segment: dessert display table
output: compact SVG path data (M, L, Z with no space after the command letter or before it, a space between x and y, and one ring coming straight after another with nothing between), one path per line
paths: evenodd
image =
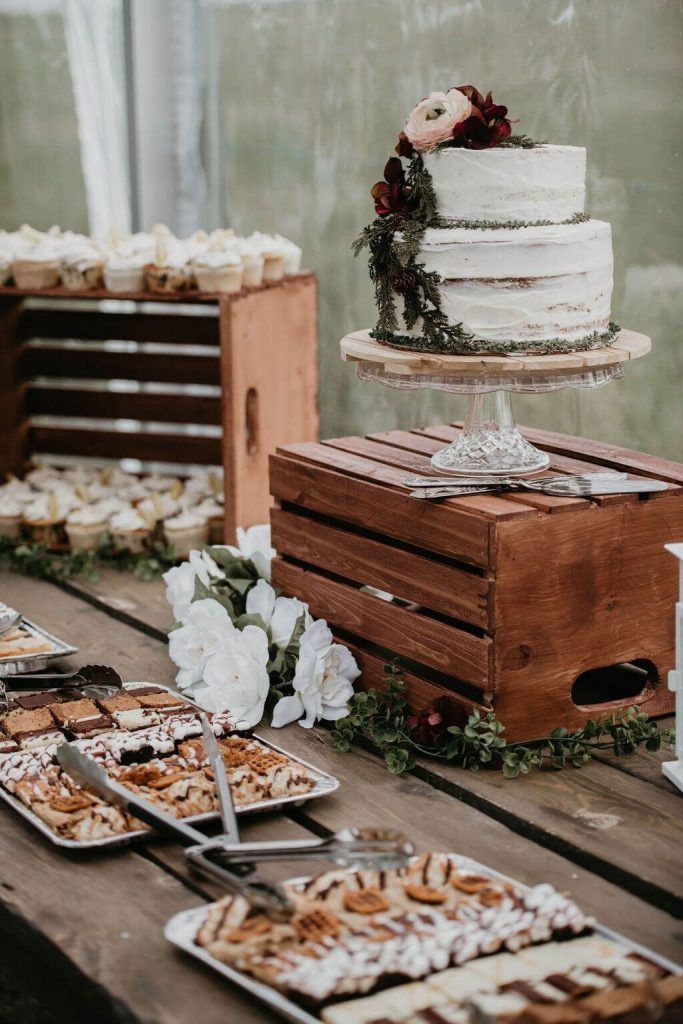
M672 915L683 913L683 882L679 854L683 841L680 799L661 773L660 765L671 753L639 753L616 763L606 754L582 770L537 773L519 782L506 782L498 772L474 774L432 761L420 763L415 773L399 780L389 774L381 760L367 751L335 754L323 729L304 730L295 725L283 730L262 730L265 735L341 778L341 789L299 811L247 820L241 828L244 840L324 835L343 826L382 822L405 831L419 848L454 849L527 882L548 881L562 891L570 891L584 909L630 937L675 960L680 960L679 924ZM8 808L0 807L0 940L4 970L47 1003L59 1024L182 1024L195 1019L207 1024L271 1024L277 1018L230 984L174 950L163 937L163 925L174 913L202 904L217 893L209 884L187 878L180 849L160 840L98 855L77 855L59 851ZM167 655L164 631L171 623L162 583L145 583L113 571L103 573L97 582L64 588L7 573L0 575L0 594L38 619L47 629L78 644L80 653L63 667L95 662L115 665L126 678L171 683L173 667ZM299 865L273 867L281 876L303 874Z
M356 363L359 379L404 389L433 389L469 395L467 415L463 432L457 441L432 456L432 466L441 471L468 475L499 473L531 473L547 468L549 460L547 455L532 445L516 428L509 393L539 393L577 388L586 389L599 387L623 376L623 364L648 353L651 347L650 338L632 331L620 331L613 345L584 352L543 355L445 355L391 347L374 341L368 329L346 336L340 343L342 359Z

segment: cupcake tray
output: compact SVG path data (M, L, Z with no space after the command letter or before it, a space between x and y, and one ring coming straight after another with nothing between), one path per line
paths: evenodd
M321 1024L320 1019L274 988L216 959L205 949L195 943L194 939L213 904L179 912L168 921L164 931L165 938L173 945L206 965L275 1011L283 1018L296 1024ZM664 957L614 931L596 923L593 932L622 946L626 951L635 953L673 974L683 974L683 968ZM515 884L524 889L528 888L505 874L496 871L473 859L452 854L457 860L458 867L476 874L486 874ZM287 881L295 884L307 881L307 877L298 877Z
M339 779L253 732L252 737L274 752L285 755L293 762L305 768L315 779L315 785L307 792L266 799L234 807L238 816L278 810L287 805L300 806L311 800L326 796L336 791L340 785ZM50 828L44 821L19 799L0 786L0 799L14 810L55 845L62 848L74 850L87 850L125 846L135 841L155 836L154 829L141 829L106 838L81 841L62 837ZM217 810L179 819L188 824L201 824L221 819ZM183 697L169 687L154 683L177 696ZM196 710L196 706L188 702L188 707Z
M26 628L31 633L53 644L53 650L34 654L29 654L15 658L0 658L0 681L8 676L29 672L39 672L46 668L52 661L76 653L78 649L50 633L30 620L22 616L16 628Z

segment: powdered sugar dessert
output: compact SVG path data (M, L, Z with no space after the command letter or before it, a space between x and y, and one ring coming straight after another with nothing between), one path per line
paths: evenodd
M372 188L377 218L360 237L356 248L368 247L379 315L373 338L392 346L440 352L538 353L580 351L608 344L618 328L610 322L613 267L611 225L585 214L586 151L582 147L539 144L523 135L513 135L506 109L468 85L429 95L410 114L396 148L398 155L387 162L384 179Z

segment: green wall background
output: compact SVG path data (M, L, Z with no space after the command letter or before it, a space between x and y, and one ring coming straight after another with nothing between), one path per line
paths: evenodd
M588 208L594 216L612 222L615 254L614 318L623 325L653 336L653 354L628 368L625 378L599 391L516 398L518 421L625 444L675 458L683 458L683 350L680 330L683 289L681 257L681 42L683 21L680 3L669 0L294 0L278 3L206 4L207 124L221 124L219 171L210 179L208 219L227 219L245 231L257 222L301 241L307 264L320 276L320 346L322 431L327 436L438 422L463 414L465 399L431 392L403 393L355 380L353 369L339 361L337 341L346 332L373 324L374 308L365 262L353 259L349 248L354 235L373 215L368 189L379 177L411 105L431 90L470 82L506 104L524 132L545 141L588 147Z

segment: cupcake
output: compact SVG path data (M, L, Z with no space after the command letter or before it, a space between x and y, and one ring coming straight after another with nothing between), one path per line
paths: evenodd
M28 472L25 477L26 482L30 484L32 488L40 491L53 489L61 480L61 474L56 468L48 465L40 464Z
M172 251L168 240L164 235L157 238L154 261L144 265L145 283L148 291L159 294L171 294L188 289L191 285L193 273L187 266L185 254L179 250Z
M0 538L6 538L10 540L19 540L21 535L22 513L22 504L15 498L10 495L0 495Z
M106 258L103 271L105 287L113 293L137 292L144 290L145 276L144 266L147 261L147 255L125 255L112 254Z
M264 265L264 257L257 245L247 240L241 240L239 246L239 250L242 261L243 269L243 287L257 287L261 285L263 281Z
M196 506L193 510L206 518L208 524L210 544L224 544L224 530L225 516L224 507L212 498L207 498Z
M65 527L67 536L72 550L93 550L97 548L108 532L108 522L111 512L104 503L96 503L71 511L67 517Z
M119 487L117 492L120 497L135 507L150 496L150 491L141 480L133 476L129 483Z
M12 273L15 283L18 288L29 290L39 290L54 287L59 283L60 271L60 261L55 243L46 241L30 249L19 257L15 257L12 262Z
M281 280L284 275L285 255L285 249L276 239L270 236L264 235L259 238L261 250L264 260L263 282L275 282Z
M302 255L302 249L290 240L279 235L274 235L275 240L280 243L284 251L284 275L294 275L299 273Z
M209 524L207 518L196 509L184 511L175 516L165 520L163 524L163 531L167 544L172 548L179 559L186 559L192 549L200 549L209 542Z
M198 289L203 292L216 293L236 293L241 290L243 281L243 267L241 257L235 248L227 248L219 251L209 251L196 257L193 263Z
M154 492L137 505L137 510L144 516L146 520L152 524L156 524L164 520L177 514L180 509L179 503L167 493L159 492Z
M30 541L35 544L44 544L50 549L58 549L64 546L66 542L65 522L68 514L73 510L77 503L72 500L66 490L43 492L37 495L33 501L24 508L22 521L24 529Z
M182 484L178 477L172 476L165 476L154 473L147 476L143 477L142 482L149 492L169 492L177 497L182 492Z
M152 532L150 524L146 518L135 509L129 508L113 514L109 521L109 529L115 549L120 552L127 551L134 554L142 553L146 543Z
M29 485L29 484L15 477L11 477L6 483L0 486L0 500L7 499L11 499L22 506L30 501L35 497L35 493Z
M60 272L62 285L69 291L88 291L100 287L103 282L103 271L104 261L100 252L92 246L70 248L61 259Z

